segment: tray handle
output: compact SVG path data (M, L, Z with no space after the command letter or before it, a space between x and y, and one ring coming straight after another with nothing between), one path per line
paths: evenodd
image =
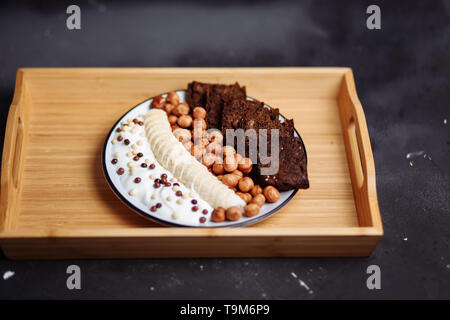
M26 113L29 109L30 99L26 89L23 75L24 70L18 69L14 95L10 108L5 132L4 145L2 157L1 183L0 196L1 201L0 206L0 231L13 230L16 226L18 218L18 208L20 195L22 170L23 165L26 133Z
M364 227L374 227L382 234L382 226L377 199L375 167L371 145L364 112L360 102L357 96L353 74L350 69L344 75L338 99L341 120L346 149L353 189L354 197L360 225Z

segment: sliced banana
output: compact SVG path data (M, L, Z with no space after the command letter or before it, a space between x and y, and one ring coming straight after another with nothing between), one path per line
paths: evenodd
M144 125L146 132L146 136L156 158L161 165L168 170L179 180L185 185L198 193L200 197L210 204L213 208L222 207L227 208L233 206L245 207L245 202L230 189L209 172L206 167L196 160L173 135L166 113L158 109L151 109L144 117Z

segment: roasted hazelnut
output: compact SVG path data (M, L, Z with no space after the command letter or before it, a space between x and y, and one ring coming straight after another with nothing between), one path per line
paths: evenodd
M209 132L207 134L208 139L212 142L219 142L217 143L222 144L223 140L223 136L221 132L215 129L213 130L208 130Z
M235 187L238 183L240 179L238 176L231 174L227 174L223 176L222 181L224 184L230 187Z
M250 191L253 188L254 184L253 180L249 177L245 177L241 179L240 179L238 183L238 186L241 191L245 193Z
M251 203L244 207L245 216L250 217L252 217L258 214L260 210L260 208L257 204L253 203Z
M169 103L166 103L164 107L164 109L169 116L173 110L175 107L175 106Z
M258 185L254 185L254 187L250 190L250 194L254 197L263 192L262 188Z
M177 122L178 117L174 115L170 115L168 116L168 120L170 124L171 125L175 125Z
M162 109L164 108L166 103L166 99L165 98L161 96L154 97L151 103L151 108Z
M236 153L235 156L236 161L238 165L243 161L243 158L240 154Z
M198 129L199 130L201 129L202 131L206 130L207 126L206 121L202 119L201 120L197 119L196 118L193 122L193 125L194 129Z
M190 110L188 104L186 103L180 103L173 109L173 113L178 116L187 115L188 115Z
M234 221L239 220L242 216L242 212L241 208L236 206L231 206L233 207L229 207L226 211L226 216L227 220Z
M224 146L222 149L222 150L224 157L229 156L233 156L233 160L235 160L234 155L236 152L234 148L230 146Z
M179 104L180 98L176 92L169 92L167 95L167 101L174 106L177 106Z
M195 107L193 110L193 115L194 119L199 120L205 119L206 117L206 110L204 108L200 107Z
M252 163L250 158L244 157L239 163L238 161L238 166L239 170L244 171L251 170L252 168Z
M238 167L238 165L234 156L233 155L231 156L226 156L224 159L224 164L223 164L225 171L230 172L231 172L235 171Z
M182 142L183 144L191 141L191 134L189 130L180 128L173 131L174 136L178 139L178 141Z
M209 168L210 167L212 166L215 160L215 156L214 155L210 153L206 153L202 158L202 164Z
M253 203L257 204L260 207L264 204L266 200L264 195L263 194L259 194L255 196L254 196L250 202Z
M215 154L216 155L221 154L222 150L222 147L220 143L216 142L210 142L207 147L207 151Z
M211 216L211 220L214 222L221 222L225 221L226 218L225 209L221 207L217 207L219 208L214 209Z
M249 193L237 192L235 193L240 197L247 203L249 203L251 201L252 197Z
M194 144L192 148L191 154L196 158L200 160L205 153L205 148L200 144Z
M267 202L272 203L278 201L280 197L280 193L279 192L275 187L271 186L268 186L264 188L263 193L265 197Z
M177 123L178 125L183 128L187 128L191 126L192 122L192 120L191 116L187 115L182 115L178 118Z
M215 162L212 168L213 172L218 175L222 175L225 172L222 164L216 163Z
M240 177L241 179L243 177L243 173L239 170L233 170L235 171L231 172L231 174L234 174Z

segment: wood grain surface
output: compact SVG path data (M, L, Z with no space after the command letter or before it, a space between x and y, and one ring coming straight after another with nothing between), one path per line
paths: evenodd
M15 95L8 118L2 162L0 228L0 242L7 256L13 258L170 257L193 256L310 256L369 255L383 233L376 195L374 163L363 110L357 97L351 70L347 68L195 68L100 69L22 69L18 71ZM307 190L300 190L290 202L277 213L261 223L242 228L196 229L163 227L132 212L111 191L102 173L101 151L108 132L120 116L143 100L161 93L184 88L192 80L227 83L238 82L247 87L247 94L279 109L286 118L294 118L296 128L303 138L308 156L308 171L311 187Z

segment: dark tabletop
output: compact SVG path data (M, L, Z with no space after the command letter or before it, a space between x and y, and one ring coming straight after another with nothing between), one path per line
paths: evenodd
M450 298L450 123L445 124L450 118L450 1L421 1L419 5L408 1L345 2L341 1L233 1L161 2L93 0L88 2L56 1L14 1L0 3L0 75L1 141L13 92L16 70L20 67L54 67L265 66L347 66L353 68L359 97L364 108L375 158L379 204L384 224L385 235L370 258L278 259L165 259L127 260L11 261L0 258L0 298L118 298L165 299L169 298L270 299L359 298ZM75 2L81 7L81 30L69 31L66 27L66 7ZM82 289L69 291L66 286L66 268L72 264L80 265L82 273ZM374 2L381 7L381 30L368 30L366 8ZM368 265L378 265L381 269L381 290L368 290L366 286ZM8 270L16 272L13 277L3 281L2 275ZM406 154L422 150L422 155L407 160Z

